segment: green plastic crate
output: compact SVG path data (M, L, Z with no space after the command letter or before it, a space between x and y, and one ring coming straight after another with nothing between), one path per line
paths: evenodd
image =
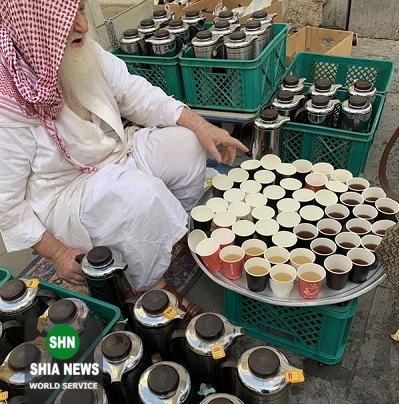
M228 110L255 111L262 104L268 101L274 92L277 85L285 73L285 63L287 28L287 24L273 24L273 30L274 38L256 59L240 61L236 60L206 59L195 58L192 46L180 56L180 63L182 71L187 104L193 107L221 110Z
M178 55L174 57L141 56L125 54L121 48L118 48L111 52L126 63L128 71L132 74L144 77L153 85L161 88L169 95L181 101L185 101L185 96L181 69L179 63L179 59Z
M292 162L297 159L307 159L313 163L322 162L327 162L332 164L336 168L343 168L351 171L354 176L356 176L363 172L368 159L369 152L379 125L381 116L385 101L385 97L377 94L376 98L373 104L373 110L371 120L371 130L367 133L361 133L333 128L293 122L288 122L281 127L280 136L280 156L283 162ZM335 111L334 122L335 126L339 123L339 107ZM338 91L337 96L341 101L345 98L346 91Z
M386 94L389 90L393 75L395 66L393 62L388 60L372 59L348 57L329 55L306 52L301 52L297 54L288 68L287 74L293 74L301 78L306 78L305 84L313 84L317 79L322 78L329 79L336 84L342 84L343 88L348 88L358 79L362 79L369 80L375 87L380 94Z
M1 286L12 278L12 272L4 268L0 267L0 286Z
M349 334L358 303L358 298L335 305L299 307L277 306L258 301L234 292L225 288L224 301L224 314L231 322L243 328L245 333L249 336L263 341L267 343L324 363L331 365L338 363L343 357Z

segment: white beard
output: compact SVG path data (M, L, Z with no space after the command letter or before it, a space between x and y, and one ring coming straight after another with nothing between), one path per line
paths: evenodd
M83 46L79 48L74 48L68 44L64 53L59 70L58 79L66 105L79 116L83 119L87 120L91 120L91 114L89 110L82 105L79 95L82 89L86 88L92 81L95 72L99 70L99 65L95 50L95 45L93 40L86 35Z

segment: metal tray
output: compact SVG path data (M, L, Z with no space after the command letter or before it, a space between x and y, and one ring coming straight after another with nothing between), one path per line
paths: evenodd
M296 284L291 292L290 296L286 298L279 298L274 296L269 286L263 292L253 292L247 288L245 273L243 272L243 276L239 280L231 281L224 276L221 271L212 274L204 265L199 257L195 253L191 251L193 258L206 275L212 280L218 284L233 291L257 300L274 305L289 306L317 306L334 304L346 301L351 300L364 294L373 289L385 279L386 275L384 270L381 266L376 269L371 271L367 280L361 284L355 284L349 281L345 288L339 291L332 290L324 284L319 294L318 298L310 300L303 299L299 294L298 285ZM212 186L204 192L202 197L198 200L197 205L205 204L207 200L212 197ZM192 223L190 220L190 232L192 228Z

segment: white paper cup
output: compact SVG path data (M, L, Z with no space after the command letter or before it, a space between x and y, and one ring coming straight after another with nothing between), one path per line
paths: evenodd
M206 233L201 230L197 229L191 231L188 236L187 239L188 245L191 251L196 252L197 245L203 240L207 238L207 237Z
M213 221L217 229L218 228L230 228L231 230L232 225L236 222L236 217L234 213L230 211L222 211L214 214Z
M387 229L395 225L396 224L394 221L388 220L376 220L372 225L372 233L379 236L383 237L384 236Z
M295 166L290 163L279 163L275 168L277 181L281 181L283 178L287 178L292 177L296 174L296 170Z
M267 198L264 194L258 193L250 193L245 196L245 203L246 203L252 208L258 207L261 206L265 206L267 203Z
M350 191L349 191L340 195L339 199L341 203L349 208L353 208L353 207L361 204L365 201L361 194L356 192Z
M240 189L236 188L232 188L224 192L223 197L226 201L230 204L234 202L243 202L245 198L246 195L244 191Z
M272 246L267 248L264 253L264 258L269 261L271 265L283 264L289 261L290 256L290 252L285 248L276 246Z
M212 184L214 188L213 191L213 196L216 197L222 197L225 191L232 188L234 184L233 180L226 175L222 174L219 174L212 178Z
M363 205L358 205L353 208L353 215L357 218L359 218L367 220L371 222L375 222L373 221L377 219L378 214L378 210L372 205L366 204L361 204Z
M334 168L332 164L324 162L321 162L314 164L312 170L315 173L321 173L325 175L330 179L330 177L334 170Z
M335 238L335 242L337 246L337 252L340 254L346 255L348 251L349 251L354 248L358 248L360 246L361 242L361 238L358 234L350 232L344 232L346 231L339 233Z
M232 227L232 230L235 234L235 240L237 245L241 247L242 243L248 239L253 238L255 234L255 225L252 221L246 220L239 220L234 223Z
M286 192L281 186L277 185L269 185L264 188L263 193L266 196L267 200L267 204L276 210L277 208L276 206L277 202L285 196Z
M210 237L213 238L217 239L220 243L220 247L223 248L229 245L235 244L234 243L235 237L235 233L231 230L227 228L220 228L216 229L212 232Z
M228 207L228 211L229 211L233 212L236 216L236 220L250 220L251 218L251 207L247 204L244 202L232 202Z
M313 165L309 160L303 159L297 159L292 163L296 169L298 173L307 173L311 171L313 167Z
M324 214L324 211L320 207L312 205L306 205L299 210L299 213L301 217L303 222L312 223L314 223L318 221L323 218Z
M327 182L325 186L326 189L333 192L338 195L348 191L348 187L346 184L346 183L334 180L330 181Z
M372 228L372 224L368 221L364 219L354 218L355 219L350 219L346 224L346 229L349 231L357 234L361 237L371 232Z
M310 189L303 188L293 192L293 198L299 202L300 202L301 206L312 203L315 197L315 193L314 191Z
M231 169L230 169L227 175L228 175L228 177L232 179L234 183L234 186L238 187L240 183L241 183L249 179L249 172L241 168L233 168Z
M255 231L258 239L260 239L264 241L267 245L271 245L272 240L272 236L279 231L279 225L277 221L273 219L260 219L262 220L258 220L255 224Z
M336 204L338 201L338 197L335 193L331 191L326 189L323 189L316 192L315 199L316 203L323 209L328 206Z
M213 217L214 217L214 213L212 209L211 208L204 205L197 205L192 209L191 213L191 217L193 221L193 225L195 229L199 229L206 232L210 231Z
M299 213L295 212L291 212L287 211L289 212L281 212L277 215L276 219L279 224L281 229L284 230L288 230L292 232L293 228L294 228L300 223L301 219Z
M272 171L263 169L256 172L255 171L254 178L255 180L261 184L263 188L268 185L274 184L275 179L276 177L274 173Z
M334 219L329 218L320 219L316 226L318 230L321 237L334 238L335 238L335 236L341 232L342 228L342 226L340 222Z
M386 194L382 188L378 187L369 187L362 192L362 195L366 203L373 204L379 199L381 198L385 198Z
M258 182L254 180L248 180L241 183L240 184L240 189L244 191L247 194L254 193L258 193L261 191L262 187L262 185Z
M275 170L277 164L281 163L281 159L276 155L272 154L267 154L263 156L260 161L263 168L267 170Z
M285 192L291 194L295 191L301 189L302 185L301 181L295 178L283 178L280 182L280 186L284 188L287 191Z
M297 238L296 235L289 231L279 231L272 236L272 243L276 246L282 247L288 249L286 250L291 250L295 246L297 242Z
M211 208L212 209L214 213L227 210L229 205L227 201L224 199L220 197L212 197L214 198L210 198L206 203L206 206Z
M369 234L364 236L361 239L361 243L362 247L367 249L371 251L375 251L376 247L381 243L383 237L372 234Z
M366 189L370 187L370 182L367 180L361 177L353 177L346 182L350 191L357 192L362 192Z
M277 297L284 298L289 296L293 288L296 277L296 270L291 266L287 264L279 264L272 267L270 271L270 282L269 280L270 287L273 293Z
M241 168L245 170L249 173L249 177L252 179L254 178L254 174L259 170L262 168L260 161L261 160L253 159L249 159L251 160L247 160L243 161L240 165L240 169Z
M296 200L293 198L283 198L277 202L277 211L278 213L283 212L298 212L300 208L300 203Z
M344 169L335 169L331 174L331 180L338 181L344 183L345 183L353 177L352 173L348 170Z
M274 218L275 214L275 212L273 208L269 206L262 206L258 207L252 208L251 215L255 223L256 221L263 219L270 219Z
M266 243L261 240L257 239L250 239L245 241L242 245L242 249L243 248L245 252L245 256L244 260L248 260L249 258L258 257L264 257L264 252L266 251L267 247Z
M290 265L296 269L297 269L302 265L308 263L314 263L315 259L316 258L314 253L310 250L306 248L295 248L297 249L293 249L290 253Z
M342 204L335 204L329 206L325 208L326 217L340 221L344 221L349 217L350 213L350 211L348 207Z

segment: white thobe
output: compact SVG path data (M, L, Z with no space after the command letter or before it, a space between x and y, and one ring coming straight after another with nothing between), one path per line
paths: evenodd
M93 85L81 92L81 103L92 112L92 122L82 120L65 105L56 124L58 132L73 158L82 164L96 166L99 170L93 174L81 173L66 160L40 121L18 117L0 108L0 228L7 251L15 251L31 247L38 242L46 229L66 245L87 251L94 246L107 245L121 250L128 265L128 279L137 290L144 290L160 278L169 266L172 246L187 232L187 213L203 190L206 153L193 132L176 124L184 104L175 100L142 78L128 74L125 63L97 46L102 74L93 72ZM120 116L127 118L138 126L123 128Z

